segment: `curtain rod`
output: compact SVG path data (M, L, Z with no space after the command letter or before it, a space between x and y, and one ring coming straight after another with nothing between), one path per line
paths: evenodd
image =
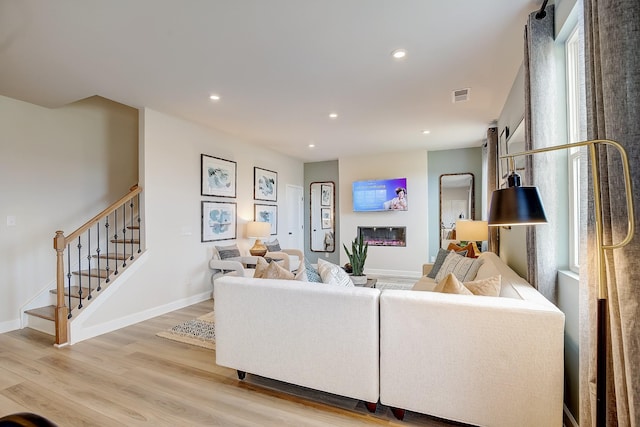
M546 17L546 11L545 11L548 1L549 0L544 0L539 11L536 13L535 18L538 20L540 20Z

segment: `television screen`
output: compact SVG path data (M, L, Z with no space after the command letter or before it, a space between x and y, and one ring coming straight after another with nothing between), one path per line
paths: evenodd
M394 179L360 181L353 182L353 210L356 212L393 210L408 210L406 183L406 178L394 178Z

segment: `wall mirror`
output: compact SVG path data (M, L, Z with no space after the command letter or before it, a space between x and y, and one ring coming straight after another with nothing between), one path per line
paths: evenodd
M324 182L312 182L310 185L310 250L314 252L335 252L335 183L331 181Z
M456 240L453 233L457 219L475 219L475 209L474 176L472 173L457 173L453 174L441 174L439 184L440 196L440 247L446 248L451 240Z

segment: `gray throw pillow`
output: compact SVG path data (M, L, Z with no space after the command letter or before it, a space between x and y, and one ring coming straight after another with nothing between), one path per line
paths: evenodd
M427 277L434 279L435 279L436 276L441 267L449 252L449 251L445 250L441 248L438 252L436 259L431 270L427 275Z
M281 251L281 248L278 239L274 239L274 240L269 242L265 242L265 246L266 246L268 251L271 252L277 252Z
M240 257L240 253L239 248L235 245L230 245L228 246L216 246L216 249L221 260L231 259Z

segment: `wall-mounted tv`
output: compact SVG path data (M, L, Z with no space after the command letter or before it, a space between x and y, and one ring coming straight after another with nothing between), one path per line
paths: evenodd
M392 179L357 181L353 182L352 188L353 192L353 212L365 212L395 210L408 210L406 178L394 178Z

